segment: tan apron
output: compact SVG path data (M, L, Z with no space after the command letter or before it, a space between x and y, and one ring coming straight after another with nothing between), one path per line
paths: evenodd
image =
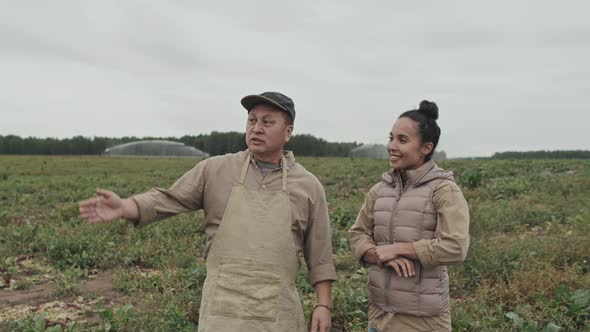
M296 277L300 263L294 243L292 233L291 205L287 188L287 178L286 161L282 158L282 190L277 192L259 191L247 188L244 184L250 161L248 156L242 168L239 182L234 184L220 225L207 258L207 275L203 288L198 328L199 332L242 332L255 331L306 332L306 327L302 307L295 285Z

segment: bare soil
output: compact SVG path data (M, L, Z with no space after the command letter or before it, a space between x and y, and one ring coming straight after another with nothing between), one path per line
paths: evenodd
M114 271L99 271L79 283L80 294L85 296L75 296L59 297L55 296L55 286L49 282L33 285L24 289L4 288L0 290L0 322L4 321L19 320L34 313L44 313L48 326L57 325L67 325L70 321L75 321L89 325L95 325L99 322L98 314L102 308L110 308L115 306L133 302L131 298L113 288ZM140 310L149 310L149 305L133 303ZM25 278L25 275L16 275L13 280L18 282L19 278Z

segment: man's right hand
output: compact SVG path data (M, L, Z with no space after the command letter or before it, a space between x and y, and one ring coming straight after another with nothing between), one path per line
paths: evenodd
M85 219L90 223L102 223L114 221L114 220L127 217L125 211L125 206L130 205L113 192L108 190L97 189L96 192L97 196L86 200L80 201L78 204L81 218Z
M364 254L362 259L365 263L370 264L382 266L382 265L379 261L377 256L376 253L375 247L368 249Z

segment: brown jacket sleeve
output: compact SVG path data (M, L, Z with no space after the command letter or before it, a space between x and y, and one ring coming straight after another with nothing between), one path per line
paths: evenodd
M417 255L421 264L426 267L430 267L438 265L448 265L460 263L464 261L467 254L469 243L469 210L468 205L459 187L453 181L442 181L433 192L433 206L438 214L438 221L434 239L430 240L420 240L413 243Z
M205 181L205 177L204 173L206 168L207 160L201 162L186 173L174 183L170 189L154 188L147 192L131 197L137 205L139 210L139 219L133 224L137 227L142 227L152 222L176 215L180 213L197 210L203 208L203 194Z
M333 257L331 233L329 214L324 191L319 182L316 184L319 188L314 201L310 201L310 205L308 227L305 233L304 246L304 255L308 269L308 277L311 284L314 285L318 282L329 280L336 281L336 276L335 267L333 263Z
M355 222L349 230L348 233L349 239L354 256L359 263L364 264L362 259L366 251L376 246L374 239L373 232L374 217L373 214L375 202L381 183L378 183L371 188L369 192L365 196L365 200L359 212Z

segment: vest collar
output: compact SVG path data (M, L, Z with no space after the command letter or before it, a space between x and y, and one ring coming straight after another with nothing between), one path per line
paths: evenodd
M399 176L401 181L405 179L404 186L409 186L415 183L417 184L426 175L435 167L434 161L430 160L419 167L415 169L407 170L402 170L395 172L396 176Z
M405 180L404 187L412 185L417 185L439 178L448 179L453 180L453 173L439 168L434 161L430 160L419 167L411 170L400 170L392 169L388 172L384 173L382 177L383 181L391 184L396 183L402 185L402 173L403 171Z

